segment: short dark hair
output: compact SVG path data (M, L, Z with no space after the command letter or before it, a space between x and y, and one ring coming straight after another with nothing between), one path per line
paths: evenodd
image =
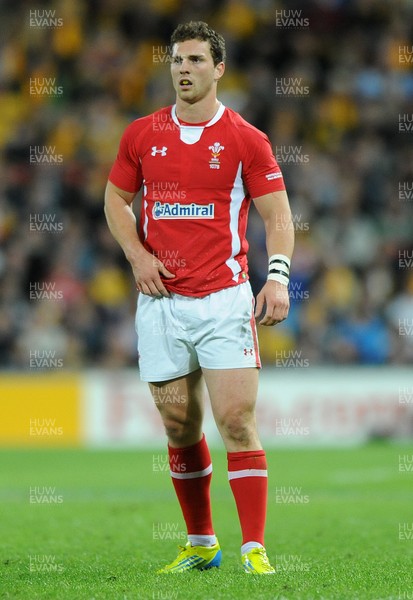
M171 48L176 43L195 39L209 42L212 57L215 66L221 62L225 62L226 56L225 42L224 38L210 27L206 22L200 21L193 21L178 25L172 34L171 39Z

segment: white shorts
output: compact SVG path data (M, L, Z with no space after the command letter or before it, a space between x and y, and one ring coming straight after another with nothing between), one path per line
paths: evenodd
M164 381L182 376L194 371L200 367L211 369L224 369L254 367L261 368L254 313L254 300L249 281L239 285L221 290L201 298L190 297L172 293L170 298L154 298L143 294L139 294L136 318L136 328L138 336L138 345L140 376L143 381L154 382Z

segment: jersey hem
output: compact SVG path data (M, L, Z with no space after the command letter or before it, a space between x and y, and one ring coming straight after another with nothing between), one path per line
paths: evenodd
M249 277L248 276L241 281L237 282L224 286L214 289L210 290L205 293L190 293L184 292L180 290L174 289L167 285L166 284L165 280L162 280L165 287L169 292L182 296L194 298L203 298L210 295L221 291L227 289L235 287L249 281Z

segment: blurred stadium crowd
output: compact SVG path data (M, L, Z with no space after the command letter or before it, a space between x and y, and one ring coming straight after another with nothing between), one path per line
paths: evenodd
M293 357L309 364L407 364L413 360L413 131L398 122L413 120L413 3L408 0L315 0L306 2L259 0L65 0L53 2L1 1L0 85L0 244L0 364L5 369L28 369L31 352L53 351L66 368L135 366L137 358L134 319L136 293L129 265L108 230L103 213L103 190L123 129L132 120L173 102L167 58L169 36L178 23L193 19L204 19L226 37L228 58L226 75L220 84L219 98L269 135L286 180L297 234L290 292L292 304L289 320L276 328L259 328L263 361L274 365ZM251 281L256 292L266 277L267 263L262 223L252 208L249 228Z

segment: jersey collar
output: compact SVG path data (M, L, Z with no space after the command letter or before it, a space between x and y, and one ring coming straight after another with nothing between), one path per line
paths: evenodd
M219 108L216 113L212 119L204 125L199 126L195 124L191 125L182 125L177 117L176 112L176 104L173 105L171 111L171 115L174 122L178 127L183 128L187 127L191 128L198 127L209 127L215 124L222 116L225 110L225 107L221 101Z

